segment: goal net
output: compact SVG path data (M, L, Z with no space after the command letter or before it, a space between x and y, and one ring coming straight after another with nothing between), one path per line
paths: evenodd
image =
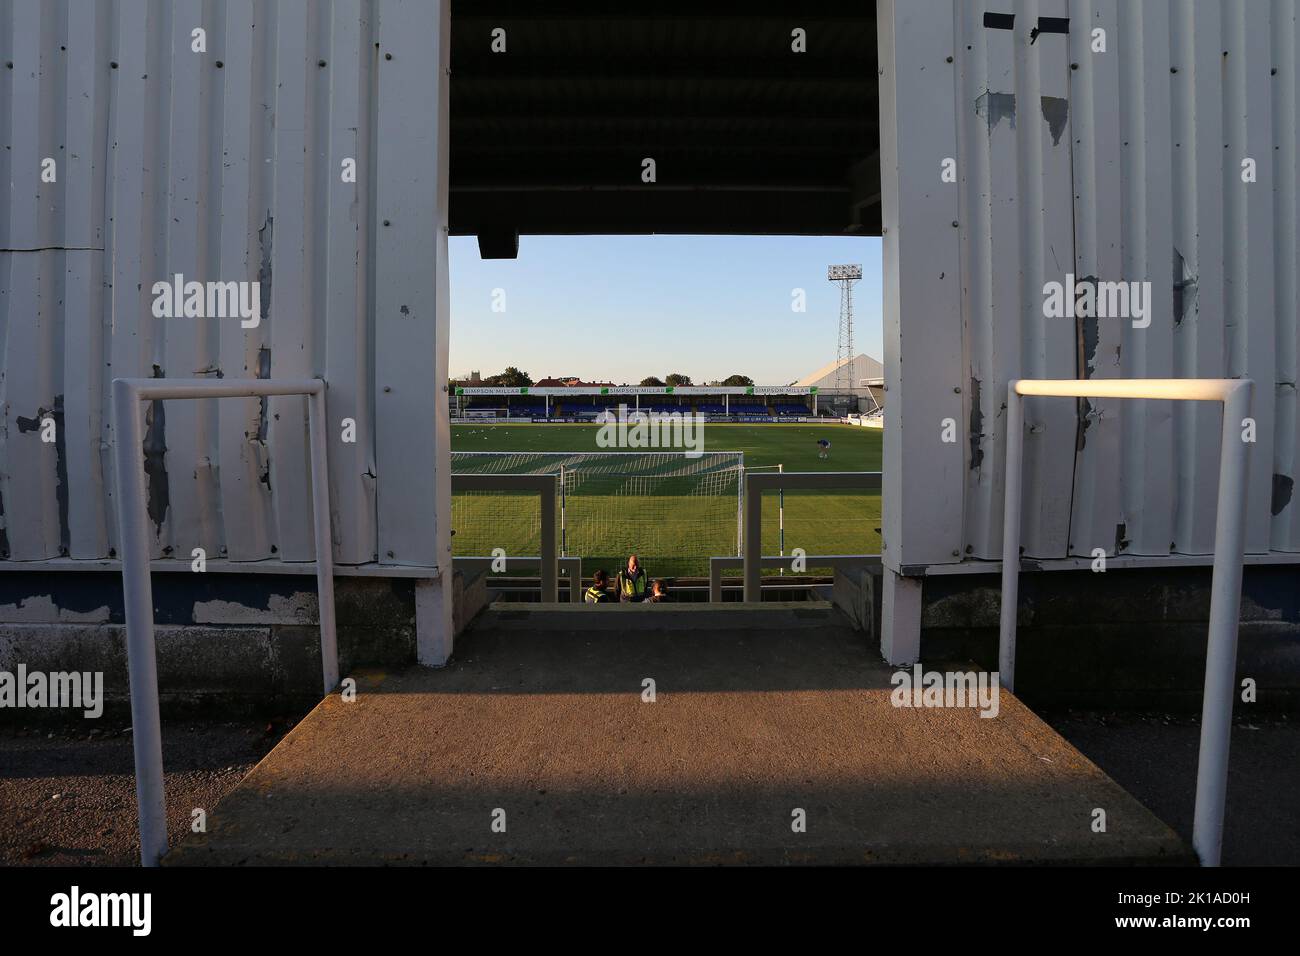
M558 537L563 554L584 558L584 574L602 566L612 574L632 552L638 554L652 574L706 574L708 556L738 554L738 519L743 467L743 452L708 452L693 458L682 452L451 452L453 474L557 475L560 479L557 505ZM540 547L540 515L536 496L494 491L454 493L452 506L453 554L490 556L499 547L508 555L537 555Z

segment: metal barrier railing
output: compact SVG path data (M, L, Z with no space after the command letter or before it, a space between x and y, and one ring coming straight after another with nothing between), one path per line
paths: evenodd
M1210 614L1193 829L1193 847L1204 866L1217 866L1220 861L1232 715L1243 558L1248 449L1240 431L1250 413L1253 382L1247 379L1099 379L1090 380L1014 380L1009 383L999 660L1001 684L1013 692L1018 598L1024 401L1027 396L1220 402L1223 407L1219 477Z
M744 601L749 602L761 600L761 574L763 558L761 554L762 494L767 491L782 491L806 489L850 489L876 491L881 490L881 472L827 472L823 473L783 472L774 474L750 474L745 475L743 553L744 583Z
M302 395L308 397L311 483L324 693L328 694L339 682L336 639L325 422L325 382L315 379L280 381L260 379L123 379L113 380L114 449L132 725L142 865L155 867L167 849L167 834L147 511L142 461L143 433L140 409L141 401Z
M470 491L499 491L537 494L540 500L540 557L534 559L540 562L541 593L543 602L555 603L558 599L558 561L556 507L560 479L555 475L461 474L452 474L451 479L452 493ZM521 556L512 560L527 560Z
M881 567L881 559L879 555L807 555L798 559L808 568L820 568ZM722 572L727 569L743 568L745 559L742 557L721 556L710 558L709 585L709 602L722 602L723 577ZM795 559L790 556L769 555L760 557L759 563L761 568L789 568Z
M568 580L570 602L582 604L583 600L582 577L582 559L576 556L558 557L559 576ZM453 556L453 565L476 568L490 568L499 559L489 556ZM539 565L543 559L539 556L511 556L506 559L511 567L521 565L527 566ZM557 600L558 598L558 581L557 583Z

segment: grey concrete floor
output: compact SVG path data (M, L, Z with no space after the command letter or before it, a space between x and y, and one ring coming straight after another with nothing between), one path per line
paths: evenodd
M13 725L0 728L0 866L71 865L75 866L136 865L139 852L130 739L119 727L89 740L76 728ZM1059 733L1189 842L1198 732L1196 722L1180 716L1093 711L1057 711L1042 715ZM1275 715L1240 721L1234 733L1224 865L1300 865L1300 739L1300 722ZM268 734L265 721L166 722L164 741L172 843L188 832L187 806L215 807L283 735L278 722Z
M0 724L0 866L138 866L140 851L131 735L123 724L97 726L92 736L83 721L59 725L44 721L38 724ZM163 721L163 743L169 838L175 844L190 828L192 809L203 808L210 812L279 740L289 724L285 719L229 721Z
M135 865L138 851L130 736L118 722L89 737L84 720L71 725L0 723L0 865ZM1198 729L1195 719L1157 714L1053 711L1042 716L1079 751L1185 839L1189 841ZM1277 715L1240 716L1234 730L1224 856L1225 865L1300 864L1300 721ZM192 807L215 808L277 743L293 723L292 717L270 721L165 720L164 741L171 842L187 835ZM776 695L764 703L765 718L732 707L710 714L682 739L718 738L703 747L720 760L715 770L697 766L697 772L719 778L764 737L780 733L786 710L799 716L795 725L809 730L821 705L809 702L813 674L794 668L776 676L751 657L737 680ZM466 773L502 776L512 764L520 769L531 759L540 774L553 773L557 764L525 756L529 739L547 749L547 738L573 726L581 707L557 724L558 712L534 712L533 729L513 731L484 746L482 768L466 767ZM475 719L465 706L478 695L489 701L521 686L522 669L487 671L483 666L493 641L512 638L500 634L480 644L466 644L455 722ZM585 747L611 739L655 741L674 726L667 716L637 726L620 714L627 691L606 686L615 696L579 721ZM741 776L725 801L755 811L791 800L787 791L808 786L779 773L769 779ZM853 637L842 635L829 646L827 691L852 693L863 678ZM682 679L702 689L721 678L723 646ZM515 794L555 813L555 793L542 781ZM841 789L850 778L852 754L833 748L826 752L841 763ZM824 752L824 737L803 733L804 754ZM672 701L673 671L661 669L662 703ZM633 648L634 676L654 659ZM861 715L851 711L835 726L846 735ZM691 746L679 754L678 782L691 764ZM417 714L400 729L409 737L423 721ZM682 790L681 812L698 812L703 804L691 804ZM576 645L579 654L592 653L589 635ZM672 764L654 770L672 780ZM363 754L375 741L354 743ZM569 692L582 692L569 676Z
M1279 713L1250 715L1239 703L1231 741L1222 865L1300 865L1300 721ZM1200 720L1181 715L1091 711L1049 711L1041 715L1062 735L1190 843L1191 837Z
M170 865L268 863L751 863L1170 862L1190 859L1178 837L1008 693L992 720L966 708L910 709L890 705L890 669L867 651L865 639L834 614L764 610L758 618L730 614L724 623L643 612L615 615L621 629L591 627L596 618L490 612L463 643L452 666L439 671L417 668L361 674L356 702L331 696L303 720L218 808L207 835L190 836L164 861ZM1095 809L1106 811L1106 832L1093 832ZM656 701L643 700L643 681L655 680ZM790 826L797 810L806 815L806 832Z

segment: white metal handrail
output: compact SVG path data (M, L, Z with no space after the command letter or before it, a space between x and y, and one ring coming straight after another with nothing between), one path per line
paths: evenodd
M499 491L530 494L536 494L540 500L540 569L541 601L555 603L558 599L558 559L556 514L559 479L556 475L472 474L452 474L451 489L453 493L471 491Z
M761 573L763 557L761 553L761 515L762 494L766 491L798 489L853 489L875 491L881 490L881 472L788 472L757 474L751 472L745 475L743 508L744 516L743 536L744 602L761 601Z
M1217 866L1220 861L1232 715L1243 558L1248 449L1239 432L1250 413L1253 383L1250 379L1074 379L1068 380L1014 380L1009 383L1008 399L999 666L1002 685L1013 692L1018 596L1023 440L1023 404L1024 396L1133 399L1220 402L1223 410L1213 572L1193 830L1193 847L1204 866Z
M308 398L311 484L324 694L328 694L338 683L338 674L325 422L325 383L318 379L277 381L265 379L114 379L113 383L114 450L134 754L142 865L155 867L168 848L151 578L144 476L140 458L143 441L140 402L155 400L303 395Z
M880 555L807 555L800 558L806 568L856 568L881 567ZM709 601L715 603L722 601L724 569L744 568L744 557L715 556L709 558ZM759 560L760 568L790 568L795 558L788 555L764 555Z
M563 556L558 558L559 576L569 580L570 603L583 603L582 578L582 558L577 556ZM490 570L498 558L491 556L478 556L453 556L453 565ZM508 563L513 566L522 565L530 566L542 564L543 560L539 555L528 556L508 556Z

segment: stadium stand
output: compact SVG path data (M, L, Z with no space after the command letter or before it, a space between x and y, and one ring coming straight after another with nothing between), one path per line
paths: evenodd
M619 411L618 403L602 402L598 404L586 405L575 405L567 414L579 419L595 419L607 413L617 416Z
M809 407L802 403L794 403L785 402L774 404L773 409L777 417L806 417L811 415L811 411Z
M592 387L584 393L574 386L575 394L557 394L561 386L556 386L549 394L549 404L543 395L529 394L458 395L451 415L456 420L521 419L588 422L602 421L608 416L617 416L622 407L631 415L636 411L657 415L696 414L713 421L759 422L834 417L837 410L828 405L814 410L816 399L798 394L733 394L728 390L729 400L719 400L722 396L653 392L641 393L639 404L636 394L601 394L599 389L615 389L611 386Z
M745 396L739 397L731 403L731 414L739 420L765 420L771 417L765 402L761 398Z
M547 413L545 403L528 404L514 403L509 406L509 413L511 417L532 418L545 418Z

